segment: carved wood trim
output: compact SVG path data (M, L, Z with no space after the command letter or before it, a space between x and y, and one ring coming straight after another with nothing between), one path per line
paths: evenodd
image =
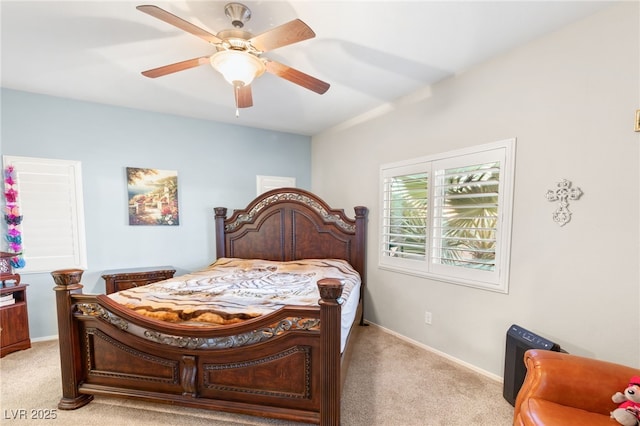
M86 349L85 358L88 375L96 377L123 378L132 380L176 384L180 383L179 372L179 362L158 357L137 350L121 343L115 340L98 329L92 328L87 328L85 335ZM94 350L95 344L92 340L96 338L101 339L108 344L126 353L130 356L143 359L148 362L156 364L167 368L171 373L171 377L167 379L163 377L133 374L111 371L98 370L95 364L96 354Z
M305 205L313 210L327 222L333 223L345 231L354 233L356 228L354 224L348 223L344 220L340 213L331 212L316 200L305 194L297 192L280 192L272 195L268 195L257 203L249 210L245 213L239 213L235 219L225 225L225 232L233 231L244 223L251 223L260 211L273 204L285 201L294 201Z
M205 388L213 390L253 394L257 394L265 396L290 398L299 399L309 399L311 396L311 378L312 374L311 365L311 349L307 346L296 346L283 351L263 358L239 362L220 364L203 364L203 383ZM287 392L271 390L251 388L236 386L222 385L210 382L210 377L208 373L218 371L249 368L265 365L274 361L281 360L299 354L304 355L304 381L302 393Z
M318 330L320 326L320 320L316 318L294 317L287 317L267 326L234 335L230 335L218 337L212 337L176 336L145 328L126 321L97 303L77 303L78 314L89 316L98 317L133 335L158 343L181 348L194 349L226 349L247 346L263 342L281 335L286 332L292 330L307 331Z
M182 366L181 383L184 390L182 394L186 396L197 397L197 388L196 384L197 372L197 365L195 356L187 355L182 356Z

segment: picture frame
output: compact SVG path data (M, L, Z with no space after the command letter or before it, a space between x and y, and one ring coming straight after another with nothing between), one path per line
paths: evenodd
M178 176L177 171L144 168L126 167L129 225L136 226L179 226L178 186Z
M636 109L635 120L635 132L640 132L640 109L638 109L637 111Z

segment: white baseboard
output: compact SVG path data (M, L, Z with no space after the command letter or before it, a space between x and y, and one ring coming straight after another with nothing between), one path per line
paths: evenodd
M42 337L34 338L31 339L31 342L41 342L46 341L57 340L58 339L58 335L52 335L50 336L46 336Z
M366 320L365 321L368 325L374 326L385 332L394 336L408 343L426 350L451 361L461 366L474 371L500 383L503 383L503 377L497 375L466 362L452 356L448 354L435 349L429 346L411 339L391 330Z

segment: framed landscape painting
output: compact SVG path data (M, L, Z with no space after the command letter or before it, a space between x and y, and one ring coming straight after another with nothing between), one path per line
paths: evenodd
M179 226L178 188L177 171L127 167L126 169L127 181L129 225Z

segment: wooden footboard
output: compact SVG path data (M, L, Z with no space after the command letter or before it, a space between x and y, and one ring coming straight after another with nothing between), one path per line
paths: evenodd
M326 279L318 282L321 298L319 307L286 307L266 316L234 326L198 329L151 320L120 306L105 295L94 296L81 294L81 270L53 271L57 303L63 394L59 404L59 409L76 409L91 401L94 394L124 397L328 425L338 425L340 417L341 367L340 340L340 297L343 285L336 279Z

